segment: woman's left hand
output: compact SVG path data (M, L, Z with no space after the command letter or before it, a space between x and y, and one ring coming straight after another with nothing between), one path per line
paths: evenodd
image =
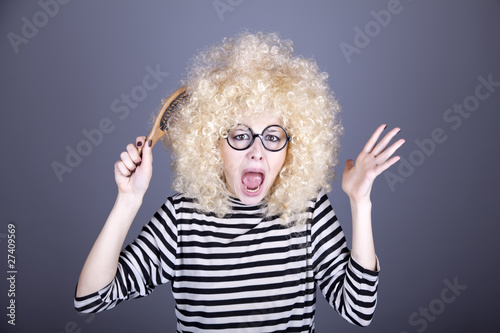
M346 160L342 181L342 188L352 201L359 202L369 202L371 189L374 181L376 177L400 159L398 155L391 157L398 148L400 148L405 141L404 139L400 139L387 148L386 148L392 139L401 129L397 127L386 134L381 141L376 143L387 125L381 125L375 131L367 142L361 153L358 156L355 163L352 159Z

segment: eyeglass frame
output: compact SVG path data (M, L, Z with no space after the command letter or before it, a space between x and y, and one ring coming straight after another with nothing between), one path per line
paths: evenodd
M266 150L273 152L278 152L282 150L287 146L288 142L292 140L285 128L280 125L274 124L276 125L270 125L263 129L262 133L258 134L255 134L251 127L247 125L239 123L234 126L225 132L221 133L221 137L225 139L230 147L235 150L240 151L242 151L248 149L252 146L255 141L255 138L258 137L260 138L262 145ZM281 128L284 132L286 136L286 140L284 146L277 150L272 150L266 147L263 140L263 134L266 130L270 128L271 127L277 127ZM233 147L229 141L229 132L235 127L240 125L242 125L248 128L250 131L252 138L249 145L245 148L237 148Z

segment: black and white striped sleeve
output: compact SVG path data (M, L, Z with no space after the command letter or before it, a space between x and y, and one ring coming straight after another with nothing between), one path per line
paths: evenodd
M378 280L378 260L377 264L377 271L369 271L354 261L347 246L345 237L339 222L325 193L320 193L315 205L313 217L312 230L313 262L317 284L330 305L349 322L359 326L366 326L370 324L376 307Z
M97 312L112 308L124 300L147 296L157 286L173 280L177 248L177 228L174 209L172 200L169 198L165 204L157 211L149 223L144 226L138 237L121 252L115 277L110 284L95 293L82 297L75 297L74 304L77 311L86 313Z

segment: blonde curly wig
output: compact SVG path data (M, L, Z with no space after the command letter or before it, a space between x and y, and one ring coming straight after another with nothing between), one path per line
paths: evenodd
M173 189L196 199L203 208L220 216L228 213L230 209L228 199L231 195L226 186L219 143L222 133L250 115L254 116L279 117L292 139L287 148L287 155L284 165L266 199L267 214L281 215L285 223L301 223L300 214L306 210L309 200L315 198L322 187L329 192L340 145L339 138L343 129L339 117L340 108L327 82L328 75L320 71L315 61L293 55L293 43L289 40L283 40L275 33L265 34L260 32L255 34L244 32L233 38L225 38L222 43L201 51L192 60L184 83L190 98L183 107L165 142L173 151L173 167L176 173Z

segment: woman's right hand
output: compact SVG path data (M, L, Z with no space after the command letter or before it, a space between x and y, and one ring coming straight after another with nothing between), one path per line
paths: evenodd
M120 194L129 194L143 196L148 188L152 174L152 159L153 161L151 142L145 142L146 137L141 136L136 138L136 145L128 144L125 151L120 154L120 160L116 162L114 167L115 179ZM138 147L143 147L142 152L142 156L139 154Z

